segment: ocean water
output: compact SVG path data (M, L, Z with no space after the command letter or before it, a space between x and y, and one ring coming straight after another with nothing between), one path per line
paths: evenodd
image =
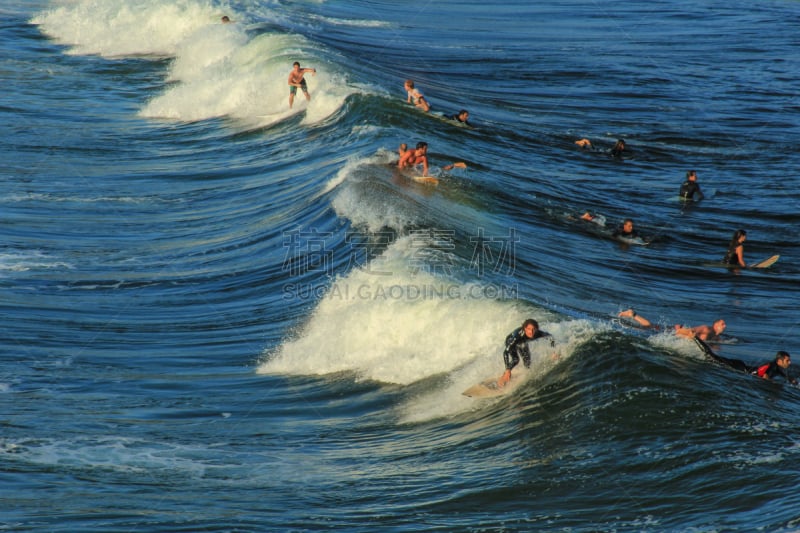
M759 380L709 362L692 342L672 335L672 324L728 323L720 354L756 363L797 348L800 132L798 92L800 3L792 1L475 2L116 0L8 0L0 7L3 92L0 96L0 332L0 531L795 531L800 529L800 389ZM529 316L556 339L556 346L532 344L532 365L521 388L497 400L474 400L460 393L470 385L501 373L503 338ZM398 144L426 141L438 186L418 184L394 167ZM735 229L747 229L746 262L781 255L769 270L727 270L718 264ZM312 100L299 94L290 110L286 82L293 60L318 71L306 76ZM610 239L607 232L630 216L649 245L626 244ZM688 169L695 169L706 198L687 205L677 191ZM405 103L404 79L412 78L434 107L427 115ZM661 327L642 331L616 316L630 306ZM460 127L438 115L468 108L473 128ZM585 209L604 216L606 228L574 220ZM630 151L621 161L605 152L622 137ZM586 137L596 149L582 150L573 141ZM457 160L467 169L442 170Z

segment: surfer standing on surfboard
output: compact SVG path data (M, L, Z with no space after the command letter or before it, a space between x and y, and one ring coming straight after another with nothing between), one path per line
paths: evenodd
M539 329L539 325L536 320L529 318L523 322L522 326L507 336L503 356L506 369L504 373L498 380L498 384L501 388L506 385L510 379L512 369L517 366L521 357L526 368L530 368L531 360L531 356L528 341L546 337L551 337L551 345L554 345L554 341L549 333Z
M307 100L310 101L310 95L308 91L304 75L307 72L311 72L313 76L316 75L316 68L301 68L300 63L295 61L293 64L293 69L290 73L288 79L288 84L290 87L289 106L292 108L294 97L299 87L305 95Z

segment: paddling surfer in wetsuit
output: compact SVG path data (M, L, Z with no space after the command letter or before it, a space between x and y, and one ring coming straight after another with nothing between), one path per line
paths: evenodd
M785 351L778 351L773 361L755 366L747 365L743 360L726 358L714 353L708 345L703 341L696 337L694 341L699 345L703 352L717 362L731 367L735 369L761 378L770 380L779 375L783 377L786 381L792 384L797 384L797 380L790 377L787 370L791 363L791 357L789 353Z
M521 357L526 368L530 368L531 360L531 356L528 341L539 339L545 337L551 337L551 346L554 346L555 343L550 334L539 329L539 325L537 321L533 319L528 319L523 322L521 327L515 330L506 337L503 356L506 369L504 373L498 381L498 385L501 387L505 386L511 378L511 371L519 362Z

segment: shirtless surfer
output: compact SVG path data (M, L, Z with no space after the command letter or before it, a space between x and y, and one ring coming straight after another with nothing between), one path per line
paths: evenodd
M398 168L403 169L412 168L421 164L423 167L423 171L422 176L428 176L428 163L427 152L428 144L425 142L418 142L415 149L406 150L398 162Z
M290 73L288 79L288 85L290 86L289 105L292 108L294 97L299 87L305 95L307 100L310 101L310 95L308 91L304 75L307 72L311 72L314 77L316 74L316 68L301 68L300 63L298 62L294 62L292 71Z

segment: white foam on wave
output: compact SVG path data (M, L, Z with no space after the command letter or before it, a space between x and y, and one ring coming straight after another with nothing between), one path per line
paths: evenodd
M165 80L169 84L162 93L150 99L139 112L142 117L192 122L217 117L229 117L243 124L244 128L265 127L302 112L304 124L316 124L335 113L343 104L347 96L359 90L348 83L342 69L332 62L326 61L323 47L298 35L269 33L249 38L242 23L221 24L222 13L238 19L234 11L199 0L143 0L122 2L118 0L80 0L42 13L32 20L48 36L70 47L70 54L95 54L107 57L157 56L174 58ZM307 104L301 91L296 95L294 109L289 109L288 77L293 61L318 69L316 76L306 75L311 99Z
M415 272L417 254L426 249L413 238L404 236L387 248L385 252L367 265L333 281L303 330L293 339L286 341L259 366L258 373L301 375L321 375L344 371L354 372L362 379L399 384L408 384L455 369L501 345L507 329L524 318L516 303L500 297L479 284L459 283L423 270Z
M0 253L0 276L3 271L14 272L23 272L32 270L51 269L72 269L73 265L53 258L41 252L35 251L22 251L18 252L6 252Z
M71 47L68 53L76 55L88 55L93 54L109 57L136 56L140 55L173 56L180 43L197 30L210 24L220 25L221 11L209 2L201 2L189 0L138 0L134 2L122 2L118 0L77 0L46 11L35 16L31 22L40 26L43 32L58 42Z
M504 368L502 356L505 336L522 322L499 314L494 335L484 343L485 348L467 364L449 374L443 386L413 397L396 407L400 420L405 423L416 423L450 416L479 408L491 402L501 401L502 397L487 399L477 399L464 396L462 392L471 386L502 374ZM541 328L553 336L555 347L545 339L529 343L531 354L531 368L526 372L521 364L513 371L529 382L534 383L561 362L569 358L578 346L609 328L606 324L587 320L556 321L559 319L544 310L531 308L527 312L538 319ZM519 388L509 394L519 394L523 389Z

